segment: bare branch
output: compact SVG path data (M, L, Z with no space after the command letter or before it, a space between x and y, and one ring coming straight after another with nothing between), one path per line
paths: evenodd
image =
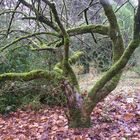
M7 9L9 10L5 10L0 13L0 16L4 14L15 13L21 14L25 16L25 17L28 16L24 13L20 11L15 11L12 9Z
M78 15L79 16L85 11L86 11L91 7L97 5L95 4L99 4L99 2L94 3L90 2L88 7L87 7L81 11Z
M87 14L87 10L85 10L84 13L85 20L87 25L89 25ZM97 41L92 31L91 34L95 43L97 43Z
M46 32L36 32L38 33L34 33L29 35L23 36L19 38L17 38L17 39L13 41L9 44L0 49L0 51L3 51L12 45L24 39L32 37L39 35L45 34L54 36L58 37L60 36L56 33Z
M11 26L13 20L15 15L15 11L16 11L20 4L20 2L17 2L17 4L13 11L12 16L10 20L9 25L7 30L6 37L8 36Z
M34 18L32 19L36 20L37 20L44 23L56 31L59 32L59 30L57 26L53 23L51 22L53 21L51 21L44 16L43 14L38 11L36 10L38 9L35 9L32 5L28 3L24 0L19 0L20 2L31 10L35 12L36 14L37 11L37 16L36 19Z

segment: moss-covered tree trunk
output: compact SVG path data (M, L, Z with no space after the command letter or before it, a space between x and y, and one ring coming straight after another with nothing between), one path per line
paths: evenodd
M71 84L65 80L66 81L63 81L62 85L63 89L65 92L67 99L67 108L66 115L68 119L69 128L70 127L77 128L81 127L85 128L83 127L89 127L90 125L90 116L87 116L85 119L85 117L82 110L83 100L82 96L79 94L77 89Z
M71 111L70 109L69 115L70 113L70 117L68 117L68 124L70 128L87 128L91 127L91 119L90 115L86 116L84 116L84 115L81 110L82 109L72 109Z
M90 127L91 123L90 116L94 108L97 104L99 102L107 96L111 91L115 89L120 79L122 73L122 69L124 68L135 49L139 46L140 40L140 14L140 3L139 1L139 6L135 17L134 32L133 39L125 51L124 50L124 45L122 37L117 21L116 17L110 4L109 1L100 0L101 3L104 9L106 15L110 24L109 29L109 37L111 38L113 45L113 64L112 66L105 74L93 87L90 91L87 96L83 101L80 94L77 94L79 95L73 93L73 97L74 95L77 97L74 103L75 104L71 103L72 107L68 107L69 109L69 126L77 128L78 127ZM76 105L80 103L80 106Z

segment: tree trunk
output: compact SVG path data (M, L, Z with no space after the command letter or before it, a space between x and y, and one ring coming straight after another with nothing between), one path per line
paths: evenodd
M82 109L74 108L68 111L70 112L67 114L69 114L68 119L68 124L70 128L89 128L91 125L91 120L90 115L86 117L87 116L84 116L81 110Z
M83 107L83 100L82 95L77 92L79 92L77 88L76 88L71 84L65 80L65 81L62 82L62 88L64 91L67 98L67 108L66 115L68 120L68 124L70 128L85 128L90 127L91 122L90 117L90 115L84 115L86 114L82 107Z

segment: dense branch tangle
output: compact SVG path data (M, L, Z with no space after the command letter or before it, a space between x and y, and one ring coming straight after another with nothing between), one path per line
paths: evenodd
M41 23L45 24L46 31L37 33L29 34L25 36L18 38L11 43L3 47L0 51L3 51L15 43L22 40L43 34L54 36L58 39L53 42L47 43L58 47L64 46L64 56L62 61L57 64L52 72L41 70L37 70L25 73L7 73L0 75L0 81L11 80L25 80L23 81L32 80L37 78L41 78L52 79L58 77L63 80L63 88L66 94L68 102L68 115L67 115L70 127L90 127L90 115L93 109L97 104L99 102L107 96L111 91L115 89L118 83L122 73L122 69L124 68L135 49L139 46L140 42L140 0L135 17L134 24L134 32L133 39L124 51L124 45L123 40L117 20L116 16L109 1L110 0L100 0L100 4L101 4L104 10L106 16L109 22L108 26L90 24L77 27L71 28L66 29L61 20L58 13L54 2L51 2L47 0L42 0L49 8L54 17L49 18L44 16L43 12L38 10L35 5L29 3L24 0L18 0L25 6L30 10L35 13L35 17L31 16L29 17L25 17L22 19L31 20L35 20ZM83 53L81 52L77 53L70 57L69 54L70 41L70 37L81 34L85 34L88 33L98 33L102 35L108 36L112 40L113 48L113 64L111 68L103 75L91 89L86 97L87 98L82 99L78 83L76 76L71 67L71 64L75 63ZM48 49L47 48L31 48L34 50ZM48 32L47 30L49 26L52 29ZM59 41L59 45L54 45L54 44L58 43Z

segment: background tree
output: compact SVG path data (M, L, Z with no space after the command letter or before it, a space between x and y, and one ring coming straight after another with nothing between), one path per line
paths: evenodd
M67 109L66 113L70 127L89 127L91 122L90 121L90 115L93 109L97 104L99 102L107 96L111 91L115 89L118 83L121 76L123 70L134 51L139 45L140 41L140 1L138 1L138 7L135 15L134 22L133 36L128 46L124 49L123 37L121 33L117 18L109 0L100 0L100 3L97 1L103 8L109 24L105 25L101 24L89 24L87 18L87 9L83 10L85 14L85 25L76 24L76 27L71 28L68 24L67 9L67 4L63 0L63 8L60 13L59 4L57 8L55 2L51 2L47 0L42 0L36 1L32 0L28 2L24 0L16 0L15 8L11 10L7 9L3 13L11 13L11 18L5 33L4 32L4 37L8 37L12 29L11 26L14 19L16 13L23 15L22 20L28 20L31 22L29 24L22 22L22 30L26 29L26 35L19 37L19 33L17 35L16 39L11 39L11 42L0 49L3 54L7 49L21 41L26 40L26 42L24 42L31 50L36 51L46 50L51 52L56 51L60 52L59 61L54 67L53 70L39 69L41 70L33 70L29 72L19 73L5 73L0 75L0 81L3 82L7 80L12 80L29 81L34 79L43 78L49 80L53 80L57 79L61 80L62 88L64 90L67 100ZM112 42L112 49L113 53L112 60L112 65L108 71L104 74L90 90L86 97L82 98L82 95L80 91L78 81L74 72L71 65L76 62L83 53L79 52L70 55L70 44L72 36L80 35L86 33L90 33L94 41L94 43L98 43L94 34L97 33L104 36L108 36ZM97 4L92 1L88 4L88 8L93 4ZM9 1L8 4L13 6L13 1ZM65 14L62 13L65 8ZM36 32L31 32L33 29ZM30 30L26 28L30 27ZM22 31L18 29L18 32Z

